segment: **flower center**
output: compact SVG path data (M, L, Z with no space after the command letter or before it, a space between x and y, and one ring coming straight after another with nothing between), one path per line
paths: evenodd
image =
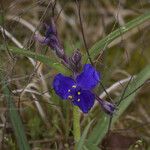
M80 97L79 97L81 94L81 88L79 86L75 85L73 85L71 89L68 89L68 99L74 101L72 100L77 100L79 102L80 101Z

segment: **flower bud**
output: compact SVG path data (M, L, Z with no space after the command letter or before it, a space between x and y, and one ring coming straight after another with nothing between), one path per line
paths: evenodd
M65 61L66 61L66 58L64 50L62 47L62 45L61 45L57 34L57 30L55 25L54 20L55 19L51 18L51 22L50 25L45 24L46 30L47 30L45 36L46 37L43 37L39 35L35 35L35 39L39 41L40 43L48 45L50 48L56 52L57 56Z
M47 31L45 35L45 37L49 37L49 35L53 35L57 36L57 31L55 23L53 18L51 18L51 22L50 25L45 24L47 23L44 24L46 28L46 32Z
M72 55L69 59L69 63L71 68L72 68L73 71L78 72L80 71L81 65L81 59L82 57L80 52L78 49L74 51Z
M75 64L79 64L81 61L82 56L81 55L80 51L78 50L79 49L75 50L71 58L74 63Z
M109 102L105 101L103 101L101 105L103 109L107 114L112 115L113 115L113 114L116 109L115 105Z
M106 113L110 115L113 115L116 109L116 108L115 104L111 103L107 101L103 100L96 96L96 98L100 104L102 108L105 112Z

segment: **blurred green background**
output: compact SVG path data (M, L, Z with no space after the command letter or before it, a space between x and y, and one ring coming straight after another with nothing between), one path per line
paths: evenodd
M47 56L60 62L53 52L46 46L40 44L34 40L34 34L39 32L44 36L45 30L43 23L50 23L50 17L54 15L60 40L67 54L71 55L73 51L78 48L81 50L83 56L86 54L78 14L78 8L75 1L57 0L54 10L54 14L52 14L54 5L54 1L42 0L0 0L0 7L1 12L0 19L1 28L0 41L0 50L5 49L5 51L1 51L0 56L2 67L0 69L4 72L7 83L15 104L18 108L18 100L20 104L19 110L20 114L28 141L33 150L63 149L67 150L74 149L74 143L72 129L72 106L69 102L61 100L54 92L51 85L54 76L59 72L52 67L20 55L10 52L8 46L14 46L24 48L37 54L42 54ZM101 71L103 83L106 89L118 81L127 78L140 72L144 67L150 63L150 20L143 23L125 34L118 37L110 44L104 48L106 51L101 51L97 57L93 60L97 70ZM107 36L107 35L125 24L135 18L150 11L150 0L122 0L118 1L114 0L83 0L80 1L81 9L82 21L88 48L92 48L93 44ZM150 148L150 84L148 79L138 92L131 104L111 129L110 135L105 137L104 141L98 144L99 149L107 149L118 150L135 149L144 150ZM1 83L0 88L0 131L1 149L12 150L18 149L18 144L15 138L14 134L8 113L8 108L6 104ZM81 130L82 132L90 121L94 120L89 130L89 135L103 113L97 103L94 107L87 115L81 114ZM115 102L117 97L121 92L125 90L125 84L109 93ZM96 91L99 96L104 90L99 86ZM3 28L8 32L4 34L2 29ZM110 100L106 95L103 99Z

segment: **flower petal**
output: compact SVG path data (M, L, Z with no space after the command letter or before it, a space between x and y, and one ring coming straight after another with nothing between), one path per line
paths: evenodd
M94 104L95 96L94 94L87 90L82 90L80 95L75 97L73 103L73 104L78 106L82 111L83 113L87 113L91 108Z
M84 89L86 90L90 90L94 88L98 83L100 80L100 73L96 71L94 67L93 68L91 64L86 64L83 69L83 72L79 75L77 76L76 80L78 85Z
M63 99L67 99L69 94L68 91L74 84L75 86L75 83L73 79L69 77L67 77L61 74L57 74L54 79L53 83L53 87L57 95L58 95Z

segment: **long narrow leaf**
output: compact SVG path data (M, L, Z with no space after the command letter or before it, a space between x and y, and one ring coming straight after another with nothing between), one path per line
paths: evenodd
M101 150L98 146L94 145L91 143L87 143L87 144L83 146L83 150Z
M0 79L2 84L2 88L4 95L6 99L7 109L8 107L8 112L11 122L16 138L18 145L19 149L22 150L30 150L29 143L28 145L27 139L25 134L23 125L20 117L17 111L17 109L15 105L12 97L8 87L7 86L6 79L5 81L4 76L1 70L0 71Z
M58 71L62 73L66 73L67 72L67 68L66 68L60 63L55 59L47 57L47 56L41 54L37 54L33 52L23 49L15 47L9 47L9 52L10 50L13 54L14 53L28 57L32 58L41 62L52 67L52 68L57 70ZM1 50L6 50L3 48L1 48Z
M106 50L107 46L114 40L120 36L121 36L132 29L145 22L146 21L150 20L150 12L149 12L145 14L140 16L129 22L123 26L112 32L107 36L101 40L97 42L91 47L89 51L90 53L91 58L94 59L96 55L97 56L100 52L102 50ZM89 57L86 55L83 56L84 60L85 60Z
M82 150L84 145L85 140L90 127L93 121L93 119L86 127L84 130L82 135L79 141L77 146L77 150Z

